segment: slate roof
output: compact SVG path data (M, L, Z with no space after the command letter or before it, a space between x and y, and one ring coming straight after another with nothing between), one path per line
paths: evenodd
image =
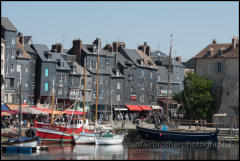
M83 75L84 75L84 67L83 67L76 62L74 61L72 62L68 62L69 67L76 66L76 74ZM90 74L86 69L86 75L90 75ZM73 74L75 73L70 73Z
M160 82L166 82L167 84L168 80L168 69L167 71L166 67L162 66L158 66L158 68L157 73L160 74ZM175 82L180 83L180 82L177 78L175 74L174 76L171 72L170 74L170 83L174 83L172 82L177 83Z
M32 36L24 36L24 44L28 44L29 42L30 40L31 42Z
M31 46L31 45L28 44L24 46L25 50L29 53L35 53L35 52Z
M175 58L172 58L172 64L170 65L177 66L185 66L183 64L175 60ZM162 65L169 65L169 56L166 57L166 58L162 60Z
M160 57L158 56L166 57L167 55L159 50L155 51L151 52L151 53L150 57Z
M7 30L13 31L17 31L16 27L15 27L7 17L1 17L1 26Z
M182 62L182 63L185 67L186 68L190 69L194 69L195 65L194 58L189 59L187 62Z
M49 52L49 50L47 46L48 45L40 44L32 44L32 45L41 59L42 61L47 62L52 62L56 63L56 69L61 70L71 70L71 69L67 63L63 58L66 54L67 57L67 54L61 53L55 53ZM46 51L47 52L52 55L50 60L47 59L44 54ZM58 66L57 63L57 59L58 59L65 65L62 67Z

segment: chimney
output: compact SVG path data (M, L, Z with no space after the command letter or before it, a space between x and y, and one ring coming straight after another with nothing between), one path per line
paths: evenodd
M106 44L104 48L102 49L107 50L111 53L113 52L113 48L110 44Z
M61 43L57 43L53 45L52 46L51 52L56 53L62 53L63 51L63 47Z
M17 36L20 43L20 45L21 43L23 47L24 45L24 37L22 33L20 32L19 31Z
M73 51L75 56L76 54L76 60L78 64L82 64L82 66L84 62L81 63L81 56L82 42L80 39L75 39L77 40L73 40Z
M181 63L181 58L182 57L178 56L174 59L178 62Z
M147 42L144 42L144 44L138 47L138 50L142 50L144 54L145 53L149 58L151 54L151 52L150 46L147 45Z
M93 41L93 45L94 43L98 49L98 44L99 46L99 51L101 48L101 43L100 38L95 38L97 39Z
M216 39L213 39L212 44L217 44L217 43Z
M113 45L113 52L118 52L119 51L119 47L122 46L122 48L126 48L124 47L126 46L124 42L115 42L114 40Z
M232 47L234 50L237 46L239 42L238 41L238 37L234 36L232 40Z

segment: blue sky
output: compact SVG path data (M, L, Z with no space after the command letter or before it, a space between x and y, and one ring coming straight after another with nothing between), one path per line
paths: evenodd
M220 43L230 43L233 36L239 36L239 2L235 1L215 2L161 2L154 1L150 2L146 1L133 2L129 1L123 2L95 1L78 2L74 1L70 2L31 2L27 1L23 2L1 2L1 13L3 17L8 17L18 30L25 35L32 35L34 43L47 44L50 48L52 44L59 42L63 43L65 49L71 48L73 39L80 38L85 44L92 43L98 36L102 41L102 46L113 41L124 41L126 44L126 48L136 49L138 45L142 44L147 41L153 51L159 49L164 53L169 54L170 38L170 34L173 34L173 56L180 56L184 59L189 59L194 56L211 42L214 37Z

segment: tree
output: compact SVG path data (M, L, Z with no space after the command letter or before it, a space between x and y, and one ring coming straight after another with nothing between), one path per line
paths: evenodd
M213 103L214 101L212 91L214 80L209 80L204 76L200 76L194 73L191 72L190 71L184 81L184 90L179 93L174 95L173 98L174 99L181 105L179 109L180 111L184 113L184 117L188 119L205 119L210 120L212 116L214 108L214 104Z

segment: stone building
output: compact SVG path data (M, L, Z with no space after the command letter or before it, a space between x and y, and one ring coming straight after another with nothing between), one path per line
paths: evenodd
M1 36L1 104L5 103L4 102L4 90L5 76L5 69L4 71L5 63L5 41Z
M228 43L220 44L214 39L212 43L207 46L194 57L195 61L195 70L197 74L202 75L206 75L210 79L215 80L214 88L215 94L215 99L216 113L213 117L213 122L221 124L221 127L226 127L239 126L239 41L237 37L233 37L232 43Z

